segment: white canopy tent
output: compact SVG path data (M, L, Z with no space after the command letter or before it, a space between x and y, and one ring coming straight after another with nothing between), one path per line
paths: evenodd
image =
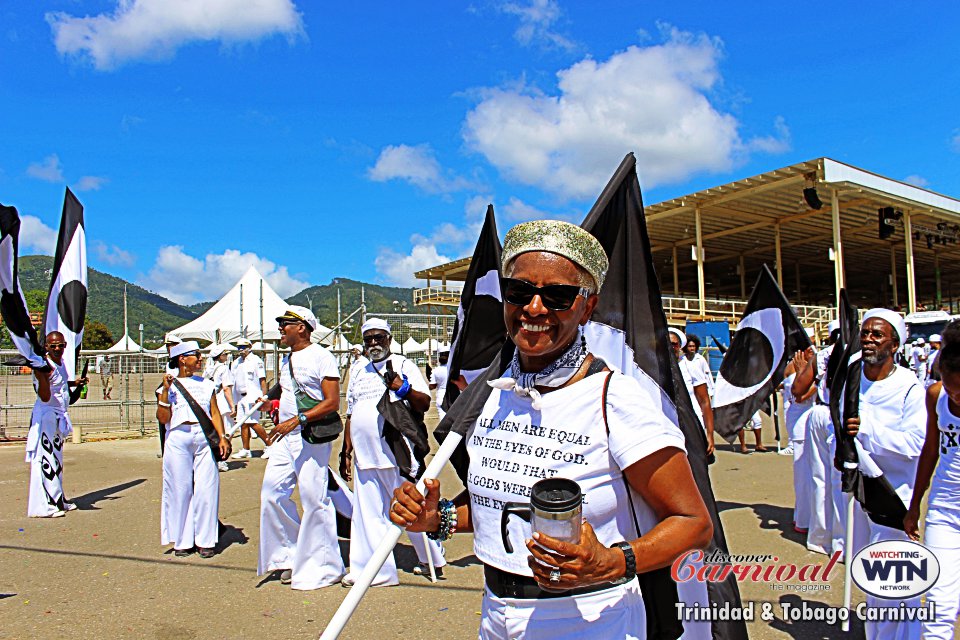
M182 326L169 332L185 340L196 339L219 343L231 342L242 337L258 341L262 337L264 342L277 342L280 336L275 318L282 315L289 306L272 288L252 265L239 281L217 302L201 316ZM319 325L314 334L316 340L329 332L328 328Z
M108 352L114 353L119 352L137 352L141 351L141 347L131 338L125 333L123 337L118 342L105 350Z
M402 345L402 349L404 354L409 354L423 352L424 348L411 335Z

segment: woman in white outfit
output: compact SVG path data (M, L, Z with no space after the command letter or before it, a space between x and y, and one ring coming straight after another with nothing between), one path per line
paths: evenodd
M209 360L213 362L213 367L208 377L214 384L218 408L220 413L225 435L231 432L236 414L236 405L232 395L233 379L228 360L229 352L235 349L228 343L212 346L209 352ZM220 461L217 468L221 471L228 471L227 461Z
M806 534L809 528L811 480L808 459L811 452L806 448L807 416L809 411L814 405L816 389L814 385L799 397L794 396L793 383L796 378L796 360L787 365L783 382L784 416L793 458L793 483L795 495L794 528L796 532ZM806 362L805 357L813 355L812 346L808 354L798 353L804 366Z
M426 498L409 482L397 489L390 517L395 524L446 539L455 531L474 532L474 554L484 563L485 586L478 637L568 640L587 638L646 638L646 613L636 573L667 566L687 550L707 546L713 531L709 515L696 487L686 455L683 435L632 377L613 372L589 351L581 327L590 320L609 263L598 240L577 226L557 221L537 221L519 225L506 234L501 285L508 342L490 370L498 365L503 374L457 399L461 407L475 398L479 388L489 393L466 432L467 489L452 501L440 500L440 482L428 480ZM544 476L576 480L585 496L579 544L563 542L534 531L520 519L511 519L507 532L514 551L509 553L500 532L502 502L529 502L531 485ZM465 415L452 409L446 422ZM637 510L642 536L631 511Z
M924 493L933 479L923 537L924 544L934 552L940 564L940 577L927 594L927 602L935 603L935 619L922 623L923 638L952 639L960 602L960 457L958 447L960 436L960 322L955 322L943 332L944 344L938 359L942 381L934 384L927 391L926 399L928 414L926 439L919 459L914 491L908 512L904 522L906 532L913 540L920 540L919 523L920 509ZM947 341L952 331L957 335L952 343Z
M196 551L204 558L214 557L218 537L219 477L216 463L207 437L199 419L171 375L167 374L163 379L156 416L166 430L163 460L163 481L161 511L161 544L173 544L177 557L187 556ZM218 449L221 459L226 458L230 451L229 441L224 437L221 415L216 402L213 382L199 375L202 363L198 344L192 340L172 346L169 367L177 366L179 373L176 380L196 402L211 421L219 439Z

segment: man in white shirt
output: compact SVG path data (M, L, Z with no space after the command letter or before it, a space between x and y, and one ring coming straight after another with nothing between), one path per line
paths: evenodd
M442 347L438 354L438 366L433 369L430 376L429 385L430 390L435 390L435 403L440 421L445 415L442 405L445 397L449 370L448 371L449 347Z
M267 394L265 366L262 359L252 351L252 344L246 337L234 341L240 356L234 361L231 371L234 387L233 397L236 403L237 416L242 416L252 409L259 399ZM259 424L260 412L255 410L241 426L241 434L242 448L234 454L231 458L251 458L252 454L250 450L251 428L260 439L267 443L267 435L265 429ZM265 451L264 457L269 457Z
M928 348L923 337L918 337L910 350L910 366L919 380L922 381L926 378L926 374L928 357Z
M367 357L359 360L351 370L347 393L347 419L344 450L341 459L341 472L347 480L354 471L354 506L351 530L350 557L350 571L343 581L344 586L352 586L372 556L380 541L386 536L390 526L388 512L394 491L402 482L401 471L414 478L419 473L418 463L413 454L413 445L406 436L400 435L400 444L412 466L408 469L401 469L397 456L385 437L385 421L377 406L389 388L389 401L409 403L409 407L421 414L427 411L431 400L429 388L417 366L402 355L390 353L391 331L388 322L378 318L369 318L361 328ZM428 551L436 568L444 566L443 552L438 542L426 539L425 534L410 534L410 538L422 566L426 564ZM396 562L391 554L374 579L372 586L391 586L399 584Z
M311 590L338 583L345 572L336 532L336 512L328 492L329 473L327 467L336 434L329 441L309 443L302 432L304 426L339 410L340 401L339 372L335 358L327 349L311 342L310 336L317 326L317 319L309 309L291 305L284 314L277 318L283 344L292 350L281 364L279 373L281 390L278 424L265 439L271 446L271 453L265 470L261 493L260 536L258 574L278 571L280 582L299 590ZM295 485L299 486L303 515L301 520L292 496ZM299 409L298 395L317 403L308 409Z
M909 504L912 497L918 459L925 440L927 416L923 386L910 372L894 363L894 355L906 337L906 326L902 317L891 309L871 309L865 314L860 333L862 364L859 417L848 419L845 426L848 434L856 437L857 444L870 456L905 504ZM920 637L920 623L915 620L899 622L865 622L866 638L892 638L903 639ZM908 540L903 531L873 523L857 505L855 511L855 528L865 528L870 543L888 540ZM867 595L867 607L920 607L920 598L889 600Z
M714 425L712 408L708 391L707 377L703 372L702 368L683 356L681 349L687 342L687 338L683 332L675 328L669 328L669 336L671 347L676 358L694 409L706 433L707 443L707 456L711 456L714 451Z
M685 358L700 367L707 379L708 393L712 400L714 393L714 381L708 359L699 353L701 346L701 342L698 336L691 334L687 334L687 342L683 349Z

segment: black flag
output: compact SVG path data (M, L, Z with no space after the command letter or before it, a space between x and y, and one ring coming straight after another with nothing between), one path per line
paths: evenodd
M666 414L684 433L688 457L695 480L713 521L714 537L707 552L728 551L707 469L706 438L669 345L667 321L663 310L660 286L653 263L634 155L626 156L581 226L598 238L609 258L609 269L597 307L585 329L589 349L613 367L635 378ZM661 576L652 576L653 588L641 583L649 618L652 612L648 598L653 597L657 620L648 622L648 637L676 637L678 622L675 606L680 597L667 569ZM739 607L741 602L736 578L732 574L726 581L706 583L705 594L684 592L683 597L689 604L691 597L702 603L707 597L710 605ZM743 621L712 621L713 638L747 638ZM704 582L689 581L683 587L704 590Z
M489 205L463 288L455 322L448 366L449 373L443 407L446 411L459 395L460 389L453 383L462 375L469 382L488 367L503 345L506 335L499 281L502 246L497 231L493 206Z
M766 403L771 394L783 381L785 369L795 352L807 349L811 342L798 318L768 268L764 265L730 346L724 355L717 377L713 402L715 430L729 442L733 441L745 422Z
M19 282L18 269L18 251L20 220L16 208L0 205L0 290L0 312L17 350L23 359L17 363L37 369L46 366L45 351L40 344L36 330L31 323L29 311Z
M75 378L78 351L82 340L87 301L87 265L83 207L71 191L67 187L64 202L52 274L50 290L45 313L45 334L56 330L64 335L66 343L63 359L70 381Z
M843 492L851 493L871 520L884 526L904 530L903 522L907 509L902 500L877 466L866 455L862 460L855 445L856 438L847 434L844 426L847 420L859 416L859 400L862 369L859 314L857 310L849 301L846 290L841 289L839 315L840 335L831 355L839 353L830 385L830 410L835 432L836 442L834 465L841 473Z

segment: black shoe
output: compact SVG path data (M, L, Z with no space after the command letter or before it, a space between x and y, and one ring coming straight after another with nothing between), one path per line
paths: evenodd
M175 557L187 557L191 555L197 550L193 547L189 549L178 549L174 551Z
M214 557L216 554L216 548L204 548L200 547L198 550L198 554L201 558L208 559Z

